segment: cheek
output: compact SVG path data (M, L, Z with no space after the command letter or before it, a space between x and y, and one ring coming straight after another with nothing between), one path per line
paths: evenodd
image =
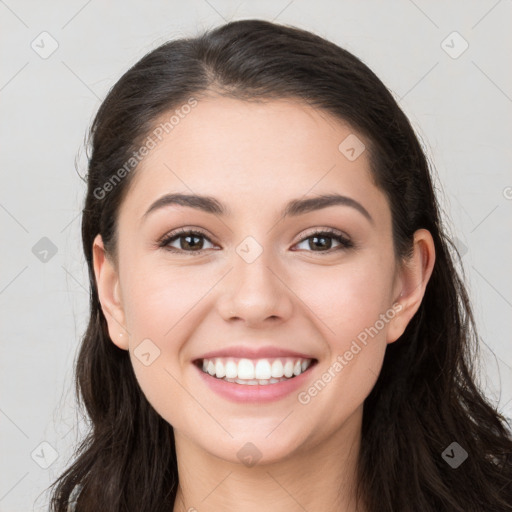
M348 342L372 327L391 306L390 300L391 294L392 272L389 266L383 269L383 264L377 266L377 262L368 261L342 267L337 270L332 268L327 272L319 273L315 276L311 275L300 286L303 291L299 294L318 319L317 325L323 325L322 331L333 349L342 350ZM388 323L379 322L377 325L379 333L373 337L384 337Z
M318 319L314 321L316 328L320 330L325 341L327 356L319 365L316 378L307 388L299 390L297 400L305 413L326 419L320 428L319 435L331 433L361 406L373 388L380 372L386 348L386 333L390 322L396 313L389 303L389 275L366 268L354 269L341 273L334 284L333 279L317 282L321 286L316 288L314 310Z
M205 280L205 273L198 271L194 272L177 267L172 270L162 265L144 266L139 264L139 266L131 266L131 271L125 276L126 290L124 294L124 308L128 330L137 338L146 337L162 340L174 337L182 321L204 295L211 286Z
M311 389L301 390L303 394L298 397L300 403L304 405L314 402L318 408L328 411L334 401L339 404L332 419L337 421L363 402L373 387L380 372L386 348L386 334L391 321L397 314L390 301L392 278L392 260L370 258L366 261L360 259L357 264L340 267L336 272L331 267L328 273L317 273L314 281L309 280L310 292L303 283L301 296L314 313L311 317L317 330L320 330L324 339L328 355L319 371L318 379ZM311 283L315 283L315 287L311 289Z
M124 306L128 330L130 334L130 355L134 371L140 387L147 399L153 407L167 422L175 427L179 427L187 423L186 418L197 416L198 410L196 402L190 399L190 395L183 386L183 370L180 358L181 352L192 332L190 321L193 308L205 293L205 279L194 280L192 272L181 272L177 268L171 272L169 268L139 264L138 266L126 267L132 270L125 275ZM143 353L150 354L144 358Z

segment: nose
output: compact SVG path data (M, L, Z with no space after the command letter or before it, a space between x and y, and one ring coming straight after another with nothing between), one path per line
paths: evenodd
M286 284L286 271L274 262L270 262L264 251L256 260L249 263L242 258L235 254L234 267L224 281L221 296L218 301L219 312L226 321L236 319L244 322L246 326L255 327L262 326L270 322L285 321L291 316L293 308L293 293Z

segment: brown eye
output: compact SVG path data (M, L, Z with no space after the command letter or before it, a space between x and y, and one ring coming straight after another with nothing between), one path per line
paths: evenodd
M212 243L205 233L195 230L180 229L172 232L167 235L159 242L159 246L173 253L192 254L196 255L204 253L208 248L204 248L204 241L206 240L210 243ZM307 248L309 252L326 253L330 253L343 249L348 249L354 246L353 242L336 230L324 230L313 232L301 240L298 245L308 242ZM339 244L333 248L333 240ZM178 247L172 245L178 241Z
M211 243L204 233L199 231L182 229L177 232L176 231L168 234L159 244L159 246L173 252L191 253L198 254L204 252L204 240L207 240ZM170 245L178 240L178 248Z
M337 231L325 230L323 231L318 231L311 234L302 240L299 244L301 244L309 241L308 246L307 246L312 252L331 253L337 250L352 248L354 245L350 240ZM333 240L334 240L340 244L332 250Z

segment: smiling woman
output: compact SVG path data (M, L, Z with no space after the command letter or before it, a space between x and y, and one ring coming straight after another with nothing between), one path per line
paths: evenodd
M102 104L92 126L92 144L82 228L84 250L90 273L90 318L76 366L77 389L93 425L70 468L56 481L51 510L64 512L72 499L75 511L319 511L371 512L512 511L512 438L505 421L477 386L472 361L479 343L467 294L454 265L455 249L444 233L426 159L410 124L382 82L360 60L338 46L304 30L257 20L231 22L196 38L168 42L145 56L118 81Z

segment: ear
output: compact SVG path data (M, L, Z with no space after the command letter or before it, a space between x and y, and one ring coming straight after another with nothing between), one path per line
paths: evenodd
M93 263L99 298L102 310L107 322L109 334L113 343L121 349L128 350L129 345L128 334L125 324L125 315L122 305L118 272L110 257L105 251L101 235L98 234L95 238L93 244Z
M387 334L387 343L391 343L395 341L402 335L410 321L419 308L424 296L425 290L432 273L434 267L435 257L435 247L433 239L429 231L425 229L419 229L414 233L413 252L410 258L402 263L399 269L396 284L396 293L395 298L399 294L396 301L400 307L395 307L397 313L393 319L389 322Z

